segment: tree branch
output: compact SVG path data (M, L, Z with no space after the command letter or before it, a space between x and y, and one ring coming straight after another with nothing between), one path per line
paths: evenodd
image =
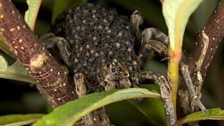
M209 44L207 52L205 55L205 58L201 68L202 77L205 78L208 68L213 57L220 43L223 39L224 35L224 0L221 0L218 5L216 9L214 11L212 15L203 29L205 33L209 38ZM187 64L189 65L189 69L191 74L193 73L195 68L196 62L200 57L204 44L203 43L203 37L201 32L197 38L196 46L195 48L190 55L188 59Z
M36 80L38 82L37 87L42 94L43 94L53 107L55 107L71 100L75 98L74 85L70 84L67 76L63 70L60 66L53 58L47 50L29 28L21 16L15 8L11 0L0 0L0 36L4 41L10 48L10 49L15 55L20 62L29 72Z
M194 83L198 81L197 76L197 72L200 72L202 81L205 79L207 72L209 66L218 47L223 39L224 35L224 0L220 0L220 1L217 7L209 19L207 23L203 29L199 34L197 37L196 46L192 52L190 54L187 60L187 66L188 64L190 74L193 79ZM196 107L192 107L191 104L191 98L189 97L187 89L185 84L183 84L179 92L179 96L180 104L182 104L182 110L187 114L191 113L196 110ZM204 39L203 34L209 37L209 42L208 47L206 51L203 51L205 44L203 40ZM195 85L196 90L199 89L198 93L201 93L202 83L198 85ZM199 60L201 65L199 65ZM197 67L201 66L200 67L200 68Z

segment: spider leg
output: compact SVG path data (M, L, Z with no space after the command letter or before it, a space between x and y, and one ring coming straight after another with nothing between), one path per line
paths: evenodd
M119 82L121 86L120 88L130 88L131 87L131 83L129 79L123 79Z
M157 40L165 44L166 45L168 45L168 40L169 40L167 35L158 29L156 28L150 27L152 28L147 28L143 30L142 35L142 41L145 42L152 40Z
M76 125L79 126L81 125L86 126L98 125L99 124L95 124L96 120L99 120L101 125L106 125L111 124L108 122L110 122L108 117L106 113L104 108L99 108L101 109L96 110L93 112L86 115L82 117L80 121L78 121ZM88 93L87 92L85 84L85 79L84 74L80 73L76 73L74 76L75 90L79 98L80 97L84 96Z
M159 55L160 55L164 57L164 59L167 59L168 57L168 36L167 36L159 30L155 28L147 28L143 30L141 37L141 43L140 48L138 54L138 62L142 65L140 66L144 66L147 61L149 61L151 55L149 54L153 54L155 50Z
M142 31L142 33L140 33L139 26L143 23L143 19L139 11L137 11L137 10L132 13L130 22L132 23L132 27L134 28L136 32L136 36L138 37L141 42L140 48L139 55L138 59L141 64L145 57L147 61L148 60L148 56L144 56L149 54L151 54L150 53L152 49L160 54L165 55L166 58L167 56L168 48L167 50L168 42L168 36L159 30L155 28L147 28Z
M120 88L118 89L129 88L131 87L131 83L129 79L121 79L120 81L106 80L101 84L101 85L105 87L105 90L115 89Z
M75 74L73 79L74 79L75 88L76 94L79 96L77 97L81 97L83 96L87 94L85 93L87 93L85 84L84 79L84 75L81 73L77 73ZM93 125L93 122L91 114L88 114L84 116L80 119L82 120L78 122L79 123L75 125L82 124L89 125Z
M143 72L138 75L137 78L138 81L141 82L148 80L152 80L153 81L157 84L159 85L162 99L164 103L166 114L168 118L167 118L168 123L166 124L169 124L174 125L176 121L176 116L173 105L172 104L171 99L171 95L170 93L171 91L169 83L166 78L162 75L151 71L145 71L147 72Z
M135 10L132 14L130 19L130 23L131 22L133 27L136 31L136 35L140 34L139 33L139 26L143 23L143 19L142 16L141 16L139 11Z
M53 46L57 46L57 47L59 50L60 58L67 64L65 65L71 66L70 59L71 51L69 43L62 37L55 36L53 33L49 33L44 35L39 39L43 42L43 43L45 47L49 49L55 47Z
M80 73L77 73L75 74L73 80L74 78L75 89L76 93L78 96L79 97L83 96L87 94L87 92L84 79L84 74Z
M181 71L183 75L185 81L190 95L195 103L197 104L200 109L206 113L207 113L207 111L205 107L201 101L200 98L201 98L201 94L199 93L200 94L196 93L197 88L196 90L192 82L192 80L190 76L189 69L188 71L188 66L184 64L182 65L181 66ZM197 73L197 77L198 79L196 80L202 80L200 79L201 75L198 71ZM202 81L197 81L199 82L195 82L198 83L202 83Z
M140 54L146 51L147 50L153 49L154 50L158 53L162 55L167 56L168 48L167 49L168 45L168 36L159 30L155 28L147 28L143 30L142 35L141 43Z
M158 51L159 53L164 52L166 53L167 51L168 40L168 36L159 30L155 28L151 27L153 28L147 28L142 31L142 33L141 33L140 32L139 27L143 22L143 19L139 11L137 11L137 10L132 13L130 21L132 25L136 32L136 34L138 37L140 33L142 36L140 37L143 44L144 43L152 46L150 47L156 50L154 51ZM157 41L149 42L152 40L156 40ZM161 49L159 46L162 46ZM158 46L157 45L156 43L158 43ZM154 47L155 46L157 47Z
M100 83L104 88L106 90L115 89L116 87L116 85L118 85L116 81L113 81L105 79L102 83Z

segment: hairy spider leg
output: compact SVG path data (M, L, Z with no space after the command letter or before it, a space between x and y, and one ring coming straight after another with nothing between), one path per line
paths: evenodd
M200 99L201 98L200 94L197 94L195 90L194 86L192 82L192 80L190 76L189 69L188 71L188 66L184 64L182 64L181 67L181 71L183 76L189 92L191 97L198 106L203 112L207 113L207 110L203 104Z
M60 57L66 65L71 66L70 58L71 54L71 51L69 43L62 37L56 36L52 33L48 33L44 35L39 39L43 42L43 43L45 47L49 49L55 47L53 46L57 46L57 47L59 50Z
M142 82L146 80L151 80L155 82L155 83L159 85L161 94L161 97L164 103L164 107L166 112L167 118L168 116L167 120L167 124L172 124L174 125L176 121L177 117L176 119L176 115L174 109L174 108L171 101L171 95L170 93L171 91L169 83L166 78L162 75L154 72L148 71L140 73L137 77L138 81Z

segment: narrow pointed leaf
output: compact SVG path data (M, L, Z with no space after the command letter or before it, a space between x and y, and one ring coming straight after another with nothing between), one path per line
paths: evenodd
M173 50L177 50L177 49L182 47L183 33L184 35L185 28L187 23L190 16L195 10L203 0L164 0L163 5L163 14L169 31L170 47Z
M10 126L21 126L30 124L36 121L42 117L44 115L42 114L14 114L12 115L8 115L0 116L0 125L3 126L1 125Z
M39 9L41 4L42 0L27 0L28 8L28 9L25 13L25 20L26 22L29 26L31 30L34 30L36 20Z
M124 100L136 98L160 98L160 96L158 93L149 91L147 89L135 88L130 88L132 89L112 90L106 91L104 92L96 93L85 96L82 97L74 101L69 102L64 105L60 106L53 111L53 112L46 116L42 119L36 122L33 126L41 126L45 125L50 126L59 126L62 124L67 126L71 126L78 120L83 116L88 113L99 108L109 104L112 103Z
M128 102L135 107L136 107L137 110L142 113L153 126L160 126L165 125L165 118L164 107L163 102L159 99L146 99L140 102L130 101ZM158 84L142 84L142 88L143 87L151 91L154 91L159 92L160 88Z
M0 50L1 50L8 55L13 58L15 57L13 53L9 50L9 47L3 42L4 41L0 39Z
M202 111L196 112L193 113L179 120L176 125L181 125L192 122L196 121L207 120L224 120L224 110L222 110L219 108L212 108L214 109L210 109L206 110L209 112L206 113Z
M32 83L36 83L34 79L30 76L29 75L28 73L22 65L17 62L16 62L9 66L7 62L4 58L4 57L0 55L0 78L11 79L25 82Z

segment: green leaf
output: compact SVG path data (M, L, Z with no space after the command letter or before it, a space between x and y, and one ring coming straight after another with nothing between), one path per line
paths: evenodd
M84 96L74 101L69 102L64 105L60 106L53 111L53 112L46 116L42 119L36 122L33 126L41 126L45 125L50 126L59 126L62 124L67 126L71 126L78 120L83 116L88 113L99 108L109 104L112 103L124 100L136 98L160 98L160 95L157 93L146 90L148 89L136 88L129 88L131 89L126 89L118 90L116 89L102 92L98 93L94 93L86 96Z
M0 116L0 125L3 126L1 125L14 126L21 126L30 124L36 121L41 118L44 114L15 114L11 115L8 115Z
M163 102L159 99L144 99L143 101L139 102L130 101L129 103L130 103L138 109L140 113L141 112L147 119L148 117L149 122L150 122L155 126L167 125L165 124L166 120L165 118L164 107ZM156 92L160 92L159 85L157 84L142 84L144 88L145 88L151 91Z
M42 0L27 0L28 8L28 9L25 13L25 17L24 17L26 22L29 26L31 30L34 30L36 20L39 9L41 4Z
M151 124L153 124L153 126L165 126L166 124L164 109L164 106L161 100L159 99L147 99L141 102L136 102L130 101L131 104L136 107L139 111L140 112L146 117Z
M162 8L164 17L168 28L169 40L169 48L168 52L169 56L168 69L168 77L170 81L171 93L171 99L173 106L175 112L176 110L177 89L179 80L179 61L181 60L182 50L183 36L185 29L187 23L190 16L202 1L203 0L164 0L163 3Z
M15 57L13 53L9 50L9 47L3 42L4 41L0 39L0 49L8 55L13 58Z
M183 118L178 121L177 121L176 125L181 125L192 122L196 121L205 120L224 120L224 110L222 110L219 108L212 108L214 109L210 109L206 110L209 112L206 113L202 111L196 112L193 113Z
M170 46L171 50L177 50L177 49L182 47L183 33L184 35L185 28L187 23L190 16L199 5L202 1L203 0L164 0L163 5L163 14L165 18L166 23L168 27L169 32Z
M8 65L8 64L4 57L0 55L0 78L11 79L15 80L22 81L30 83L36 83L34 79L30 76L29 75L28 73L23 66L16 61L16 62L9 66Z
M60 14L66 9L70 7L75 6L83 2L85 2L88 0L58 0L54 1L53 11L52 13L53 17L52 15L52 21L54 21L58 16Z

